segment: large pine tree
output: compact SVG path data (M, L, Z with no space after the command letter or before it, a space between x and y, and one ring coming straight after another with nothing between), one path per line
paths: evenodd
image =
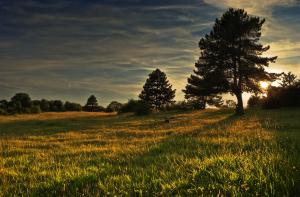
M140 99L151 106L155 109L158 110L164 107L169 104L173 103L173 100L175 96L175 91L177 90L173 90L172 87L167 79L166 74L158 69L156 69L151 73L149 74L149 78L147 79L142 91L139 96Z
M269 81L274 80L275 76L274 74L266 72L265 67L269 65L270 62L275 62L277 57L262 57L261 55L269 49L269 46L266 47L259 43L262 25L264 24L265 20L258 17L250 16L242 9L235 9L231 8L224 13L221 19L216 19L212 31L199 41L199 47L201 51L199 60L196 65L195 75L192 75L188 80L188 84L185 91L188 96L209 96L228 92L235 95L237 99L236 114L244 114L242 94L244 92L252 92L256 93L261 92L259 81Z

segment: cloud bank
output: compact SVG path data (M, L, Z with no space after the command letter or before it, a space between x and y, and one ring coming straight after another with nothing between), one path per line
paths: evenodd
M291 0L255 1L177 0L155 0L151 1L135 0L112 0L90 1L71 0L53 1L48 0L12 1L5 0L0 2L0 58L0 98L10 98L16 91L28 92L35 98L59 98L84 103L89 94L96 94L102 104L106 104L112 100L125 101L130 98L136 98L149 72L158 67L165 71L171 82L177 90L177 100L183 99L182 90L199 54L197 45L200 38L210 31L216 17L220 16L228 7L243 7L250 13L265 17L267 21L262 42L271 45L271 53L279 56L278 63L273 66L275 70L284 70L289 69L299 73L299 33L299 3Z

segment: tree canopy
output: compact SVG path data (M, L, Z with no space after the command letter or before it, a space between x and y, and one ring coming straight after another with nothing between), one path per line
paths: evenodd
M259 82L262 81L271 81L276 79L275 74L266 72L265 68L271 62L275 62L277 57L263 57L262 54L271 48L259 43L261 35L261 30L265 20L254 16L250 16L242 9L235 9L231 8L224 13L221 19L216 19L214 26L210 33L200 40L199 47L201 51L199 60L196 63L194 73L188 80L188 84L185 91L188 96L213 96L222 93L230 93L235 95L237 99L236 114L243 114L243 105L242 92L248 92L258 93L262 91Z
M140 99L144 102L148 104L153 108L157 110L158 110L172 103L175 96L175 90L172 89L172 85L170 85L169 81L168 81L165 73L158 69L155 70L149 74L149 78L147 79L142 91L139 96Z

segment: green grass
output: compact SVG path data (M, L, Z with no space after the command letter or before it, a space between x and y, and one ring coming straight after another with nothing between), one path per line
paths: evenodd
M95 196L112 195L169 196L177 195L186 196L254 196L295 196L300 193L300 110L291 109L266 111L258 110L247 111L245 116L241 117L232 116L232 110L212 110L189 112L172 112L156 114L144 117L137 117L130 115L107 115L94 113L79 113L28 115L13 117L0 117L0 196ZM170 123L163 121L166 117L170 119Z

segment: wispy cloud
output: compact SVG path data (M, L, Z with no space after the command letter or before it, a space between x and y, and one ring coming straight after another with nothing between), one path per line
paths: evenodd
M21 1L5 1L0 2L0 58L0 85L1 97L6 98L17 91L26 91L38 98L43 97L59 97L84 103L88 94L97 94L105 104L111 100L117 100L124 101L131 97L137 96L149 72L154 68L159 67L166 72L172 84L177 90L177 99L184 99L181 90L185 87L186 79L192 71L195 62L199 55L198 42L200 38L210 31L213 25L215 18L220 16L227 7L242 7L251 13L260 15L267 13L267 23L264 31L263 42L271 45L272 53L280 56L281 69L285 65L296 65L297 44L300 40L298 31L300 31L298 15L299 8L295 1L247 1L203 0L154 0L150 1L134 0L68 1L43 1L39 0ZM285 50L281 50L281 45L286 46Z
M204 0L205 3L219 7L226 8L230 7L235 8L242 8L246 10L250 13L252 14L265 15L270 14L271 10L269 9L275 6L291 6L296 5L297 1L298 0L265 0L267 1L261 0L253 0L249 1L241 0Z

